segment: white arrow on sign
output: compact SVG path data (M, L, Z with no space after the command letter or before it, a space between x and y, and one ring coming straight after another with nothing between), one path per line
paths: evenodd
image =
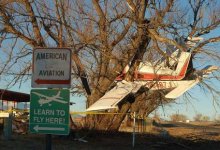
M53 130L58 131L63 131L66 129L64 128L49 127L41 127L38 125L37 124L34 128L34 129L37 133L40 129L42 132L42 130L46 131L44 130L51 131Z

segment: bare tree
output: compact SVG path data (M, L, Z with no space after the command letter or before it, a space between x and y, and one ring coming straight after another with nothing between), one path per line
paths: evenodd
M134 74L141 60L149 60L153 61L159 57L169 57L165 52L166 45L171 45L183 51L190 51L193 55L192 60L196 62L196 55L205 58L209 55L213 59L219 60L219 56L215 49L208 48L220 40L219 35L210 34L207 39L190 49L178 43L175 39L181 37L186 40L189 37L208 35L211 32L215 32L219 27L220 21L218 16L220 15L219 2L214 0L192 0L186 1L164 0L107 0L103 1L97 0L88 1L84 0L54 0L46 1L36 0L32 1L28 0L10 0L0 2L0 25L1 61L0 72L2 80L10 78L9 86L16 84L21 84L30 79L31 71L31 55L34 47L70 47L73 52L73 57L74 63L72 67L73 73L72 93L85 95L87 99L87 107L91 105L104 95L114 83L115 78L120 74L125 66L130 63L130 68L125 76L125 80L130 81L134 80ZM146 116L159 106L170 101L164 98L164 91L150 92L145 89L130 97L120 105L119 112L124 113L131 111L135 111ZM89 117L89 126L101 130L117 130L126 115L112 115L110 116ZM89 82L91 94L88 89L85 91L80 78L84 81L85 75ZM192 62L186 78L190 78L194 71ZM204 85L214 93L218 93L208 84Z
M196 116L194 116L194 121L202 121L203 115L201 114L196 114Z
M187 117L186 115L182 114L172 114L170 117L171 121L177 122L180 121L186 121Z
M194 121L209 121L210 119L210 117L205 115L200 114L196 114L194 117Z
M208 116L203 116L202 119L202 121L207 121L205 122L210 121L210 117Z
M215 117L214 121L218 123L220 123L220 115L217 115L219 116Z

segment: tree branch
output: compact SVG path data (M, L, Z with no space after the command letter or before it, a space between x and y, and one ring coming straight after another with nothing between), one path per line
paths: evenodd
M175 46L179 49L183 51L186 51L186 48L185 48L180 45L175 41L161 36L153 29L148 29L148 31L150 34L152 36L157 40L163 43L170 44Z
M107 46L107 37L106 24L106 20L105 15L101 8L99 4L99 0L92 0L94 6L97 13L99 17L99 23L100 33L101 41L103 41L105 46Z
M27 0L25 0L24 3L27 11L29 15L27 16L30 16L31 20L31 22L33 29L35 37L35 39L36 39L40 42L36 42L38 43L38 46L40 46L44 47L46 44L45 45L44 40L41 34L40 29L38 25L37 18L36 20L35 14L32 7L30 2Z
M119 34L117 36L115 40L113 42L112 40L111 46L114 47L116 45L125 37L129 30L133 22L134 21L130 20L129 21L126 26L125 26L123 31Z
M220 40L220 36L216 37L214 37L204 41L197 46L197 47L192 50L194 52L196 52L204 46L210 43L219 42Z

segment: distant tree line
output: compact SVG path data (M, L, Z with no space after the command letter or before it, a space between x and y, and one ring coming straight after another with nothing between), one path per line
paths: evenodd
M203 115L199 113L200 114L196 114L194 117L194 121L210 121L210 117L205 115Z
M176 122L182 121L186 121L188 118L186 115L182 114L173 114L170 116L170 120ZM206 115L204 115L200 113L198 114L196 114L193 118L194 121L210 121L210 117ZM219 116L213 121L219 121L220 123L220 116Z

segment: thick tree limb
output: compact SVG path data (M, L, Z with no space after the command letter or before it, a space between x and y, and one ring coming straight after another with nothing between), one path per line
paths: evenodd
M25 0L24 3L29 16L30 16L31 20L31 25L32 23L33 31L35 36L35 40L36 39L40 42L36 42L39 44L37 45L43 47L47 44L45 44L43 38L41 34L40 29L38 25L37 18L36 20L35 14L32 7L30 2L27 0Z

